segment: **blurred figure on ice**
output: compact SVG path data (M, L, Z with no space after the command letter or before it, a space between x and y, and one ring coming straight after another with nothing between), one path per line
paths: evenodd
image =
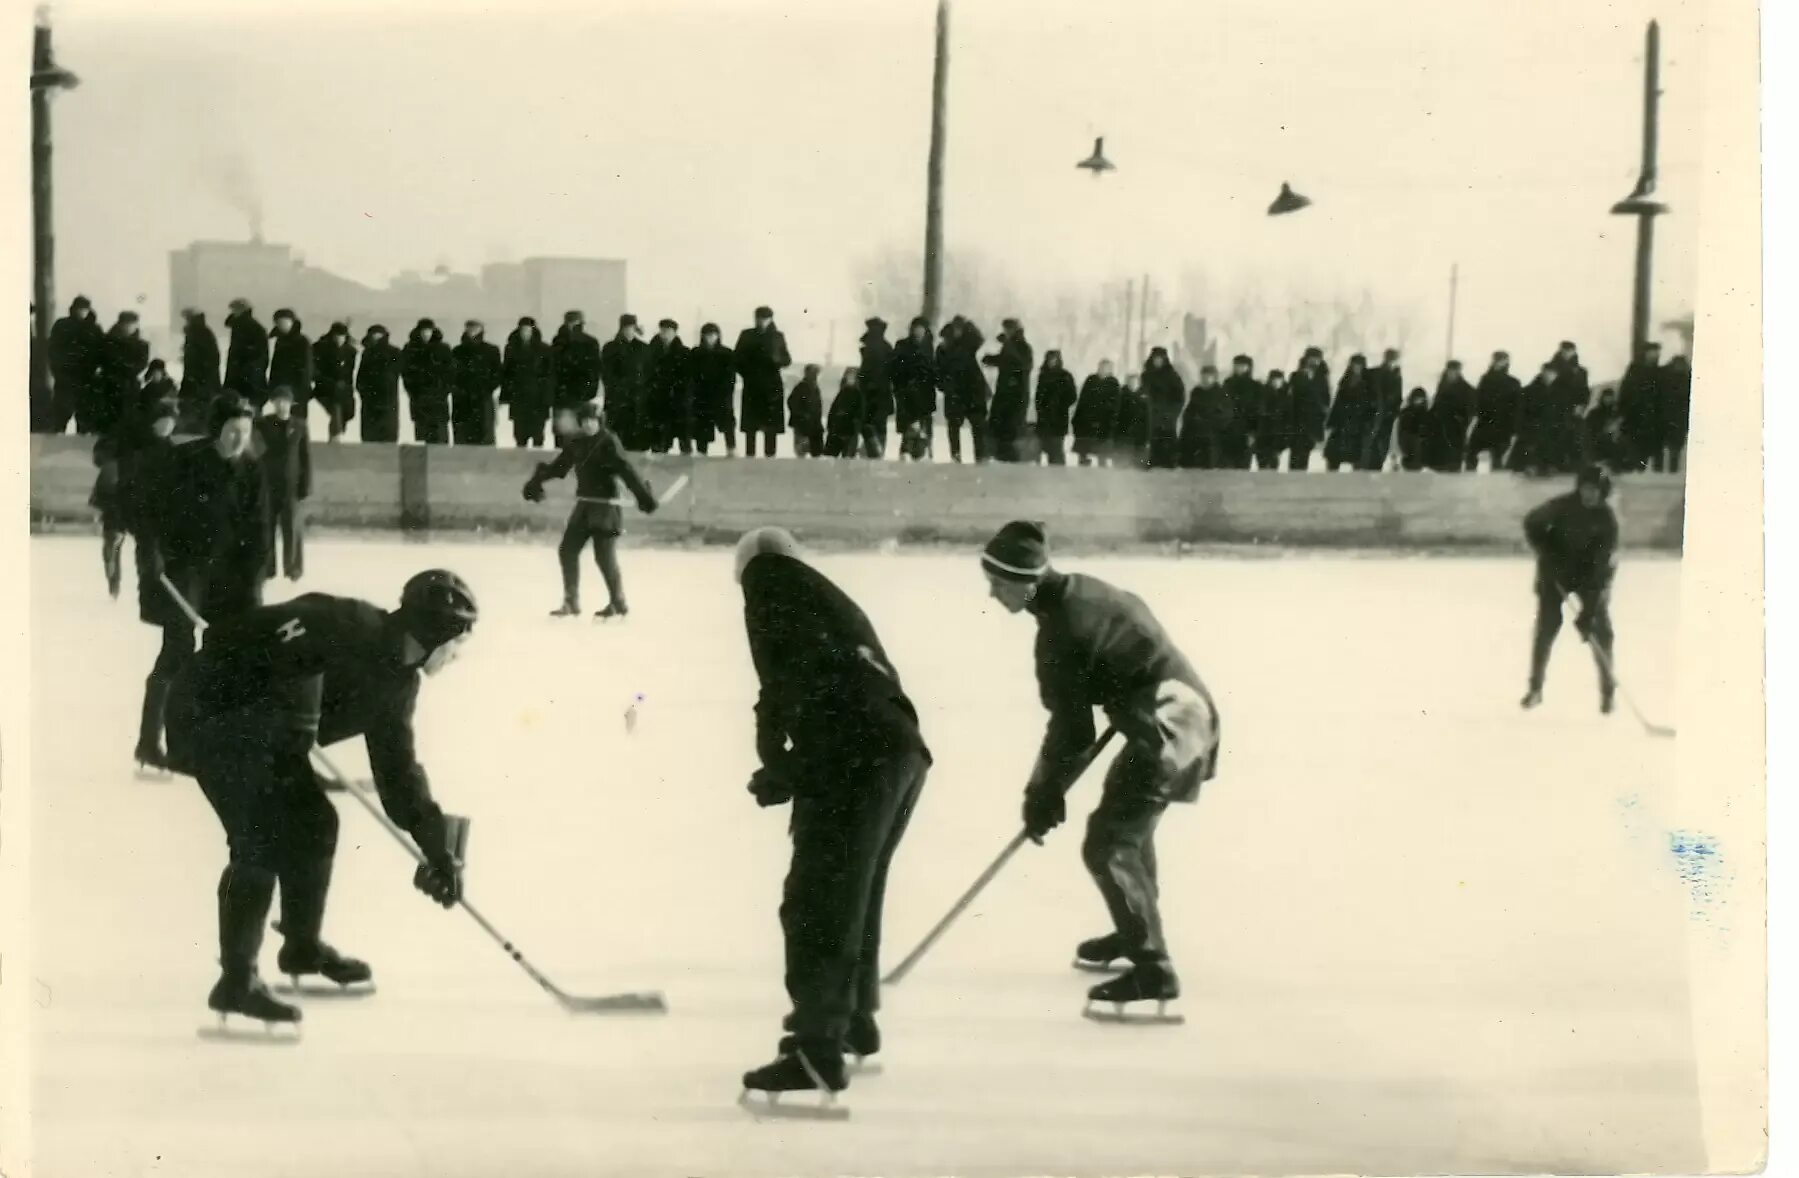
M672 319L662 319L659 324L658 335L649 343L647 364L648 368L645 415L650 450L664 455L677 445L681 454L692 453L692 395L688 348L680 338L678 323Z
M1430 435L1431 419L1428 393L1422 388L1413 388L1398 416L1397 437L1401 469L1410 472L1423 471L1427 465L1426 459Z
M435 675L452 661L479 618L473 594L459 576L444 570L428 570L408 580L393 613L357 599L315 593L240 614L209 629L204 647L181 677L170 710L171 750L183 771L192 772L227 836L228 860L217 885L220 977L208 996L209 1009L271 1024L300 1022L301 1010L274 998L259 977L258 958L277 883L280 893L278 969L296 979L317 975L340 987L368 984L373 972L366 963L339 953L321 938L338 837L338 816L309 760L311 749L362 734L382 810L415 842L424 862L414 871L413 884L432 901L450 908L461 894L461 865L455 857L451 822L432 797L427 775L416 756L413 720L421 675Z
M266 398L270 352L268 332L256 318L251 304L246 299L238 298L231 301L225 323L229 333L224 374L224 388L247 399L254 410L260 410Z
M891 365L891 383L894 391L897 432L912 445L906 456L918 461L932 452L938 386L938 377L929 321L917 316L910 323L907 336L894 349ZM902 441L902 450L906 452L906 443Z
M1154 831L1170 802L1193 803L1216 769L1220 727L1216 707L1195 670L1140 598L1092 577L1055 571L1041 524L1015 521L1002 527L984 549L982 563L991 596L1013 615L1028 611L1038 624L1035 657L1040 699L1050 718L1024 794L1023 819L1026 832L1038 841L1065 821L1069 769L1096 741L1093 710L1100 707L1126 744L1109 769L1082 846L1082 857L1111 915L1112 931L1079 945L1076 964L1102 969L1123 958L1130 970L1090 991L1090 1002L1172 1001L1181 992L1165 941L1159 909Z
M221 392L221 357L217 336L207 323L205 313L191 308L183 311L182 377L180 391L182 410L181 423L190 426L181 432L203 433L206 414L211 402Z
M706 455L715 436L723 439L727 455L735 456L737 423L734 408L736 374L734 354L722 344L722 335L717 323L707 323L701 329L700 344L689 353L690 382L694 407L693 442L699 454Z
M554 462L538 464L522 493L529 502L542 502L545 481L576 473L576 500L558 548L563 584L563 602L550 616L572 616L580 614L580 556L591 541L596 562L608 591L609 603L594 616L607 620L624 618L629 613L616 551L617 539L623 533L620 482L631 491L641 511L652 514L658 506L653 492L628 460L618 438L605 426L598 407L588 402L574 409L579 425L578 431L562 440L562 450Z
M1179 463L1179 428L1187 397L1187 392L1179 374L1170 362L1166 348L1159 346L1151 349L1145 361L1142 381L1147 413L1147 465L1153 469L1175 469Z
M1222 468L1242 470L1250 469L1255 441L1254 431L1257 411L1261 398L1261 385L1254 375L1254 360L1245 354L1233 357L1231 375L1225 379L1218 400L1221 410L1218 431Z
M1217 469L1221 464L1220 421L1228 411L1223 399L1218 370L1213 364L1202 365L1198 380L1191 391L1180 421L1180 461L1183 469Z
M1331 391L1329 371L1320 348L1308 346L1291 381L1293 408L1293 416L1289 436L1290 444L1288 470L1296 472L1308 470L1313 450L1323 446L1327 421L1331 406Z
M865 396L865 412L866 434L873 442L874 452L871 457L884 457L887 448L889 421L896 413L893 372L894 364L894 347L886 338L887 323L878 316L865 320L865 330L861 338L858 370Z
M1066 446L1072 414L1077 403L1077 395L1073 375L1064 367L1061 351L1052 349L1045 353L1044 361L1039 371L1035 397L1036 425L1040 447L1049 465L1066 465Z
M1359 469L1373 471L1384 469L1392 447L1395 428L1405 400L1403 374L1400 365L1400 351L1388 348L1383 355L1382 364L1368 375L1373 411L1372 425L1368 435Z
M304 516L301 505L310 495L312 478L307 421L292 414L295 396L286 385L276 385L270 392L271 413L254 419L267 508L264 546L266 551L265 577L271 579L280 572L296 583L303 574ZM278 530L280 543L278 571L276 541Z
M132 417L140 396L142 376L149 363L149 344L140 334L139 318L135 311L120 312L114 326L106 333L102 354L102 391L89 415L95 433L111 432Z
M356 412L355 386L356 346L350 341L348 324L334 321L327 333L319 338L313 345L313 397L326 411L328 422L328 440L335 442L340 438Z
M270 335L271 347L267 388L286 387L292 394L299 417L304 420L307 415L306 401L313 387L313 359L311 343L304 334L301 323L293 311L283 308L276 312Z
M416 441L422 443L449 444L450 397L456 374L456 365L451 349L443 340L441 332L430 318L419 320L402 352L401 365Z
M792 362L784 334L777 328L772 308L762 306L755 309L754 326L741 331L734 349L735 364L743 386L743 404L741 419L746 457L757 457L756 436L762 436L762 456L775 457L777 436L782 432L784 381L782 373Z
M1474 426L1467 445L1465 466L1468 471L1476 471L1482 453L1489 454L1489 469L1495 473L1503 469L1517 431L1522 400L1522 385L1509 371L1510 359L1508 352L1499 351L1494 353L1488 370L1482 377L1475 394Z
M143 374L143 383L132 403L128 407L127 417L130 427L141 434L149 419L149 415L164 401L176 401L180 395L176 382L168 375L165 361L158 358L150 360Z
M1034 363L1034 353L1019 319L1005 319L997 339L1000 351L982 358L982 364L997 369L988 425L992 456L1003 463L1020 461L1019 441L1024 431L1030 395L1030 377Z
M1075 452L1080 466L1105 465L1110 458L1122 389L1114 373L1112 361L1101 359L1095 372L1084 380L1075 408L1072 423Z
M984 463L989 455L988 418L990 390L978 356L985 339L975 325L958 314L943 328L937 355L937 378L944 395L943 401L951 460L962 462L961 430L965 421L971 433L973 460Z
M520 447L541 447L544 443L545 430L555 393L554 358L550 346L542 337L534 318L527 316L521 318L507 341L502 362L500 402L508 406L515 444Z
M1664 468L1663 424L1662 417L1665 371L1660 360L1661 346L1653 341L1645 341L1641 346L1638 358L1628 367L1620 385L1619 406L1622 418L1622 432L1629 448L1628 469L1635 471L1650 469L1659 472Z
M459 445L493 445L495 440L495 395L501 383L503 368L501 350L485 338L484 323L472 319L467 321L460 341L453 351L454 383L452 402L452 426L454 442Z
M1584 419L1585 439L1585 452L1589 462L1596 464L1615 474L1632 468L1633 451L1624 433L1624 423L1619 407L1617 390L1605 387L1599 394L1597 401Z
M129 421L99 438L93 449L93 461L98 474L88 502L98 510L102 527L102 561L109 594L116 601L122 589L122 554L124 537L136 529L137 501L145 482L137 473L145 469L153 474L172 445L170 439L176 424L177 408L175 400L168 396L137 410ZM140 543L138 553L141 569L142 547Z
M595 400L599 394L601 379L600 346L597 340L586 332L584 314L577 309L565 313L563 322L552 342L555 364L556 389L555 404L556 409L572 408Z
M219 622L260 606L267 565L267 506L261 469L251 450L255 412L245 398L225 393L211 406L210 437L183 444L152 467L148 462L136 472L132 501L135 513L140 619L162 630L161 648L146 681L135 758L142 770L166 771L169 762L163 744L165 714L172 682L193 656L196 635L191 621L160 580L164 576L206 623Z
M1130 374L1126 379L1120 392L1112 442L1112 461L1114 466L1144 469L1147 464L1149 436L1149 411L1145 396L1140 390L1138 374Z
M617 333L599 350L599 373L603 384L606 425L626 450L641 452L647 448L644 407L649 358L647 343L642 339L636 315L626 313L620 316Z
M1254 429L1256 470L1261 471L1279 471L1281 453L1287 448L1294 410L1292 394L1284 372L1278 369L1270 369L1262 385Z
M1372 387L1368 380L1365 357L1358 353L1351 357L1338 385L1337 393L1326 422L1328 434L1324 449L1324 458L1328 471L1335 472L1347 464L1353 469L1362 461L1374 423L1375 409Z
M90 300L85 296L78 296L71 302L68 314L54 323L49 338L48 355L53 384L51 419L47 424L49 432L59 434L66 430L71 419L75 421L77 433L87 435L101 432L94 427L96 412L102 416L105 384L102 372L106 333L97 320Z
M1431 469L1446 473L1460 473L1463 467L1463 457L1469 443L1469 430L1475 414L1476 390L1464 379L1462 362L1452 359L1446 365L1430 407L1431 421L1425 461Z
M1536 379L1523 391L1519 404L1517 438L1512 451L1510 469L1541 477L1557 470L1564 441L1562 420L1566 412L1566 401L1558 387L1559 370L1553 360L1543 364Z
M1563 604L1570 593L1578 599L1579 611L1574 624L1578 634L1604 656L1595 660L1599 672L1602 713L1612 712L1614 693L1613 630L1609 612L1610 591L1617 567L1618 521L1608 501L1612 486L1611 477L1599 466L1588 466L1577 476L1575 491L1551 499L1530 512L1524 520L1524 534L1537 559L1535 583L1537 609L1531 654L1529 685L1521 706L1529 710L1541 704L1547 662L1562 623Z
M758 767L748 784L751 795L764 808L791 802L792 853L780 910L786 950L786 986L792 1006L775 1061L743 1076L746 1090L769 1092L847 1087L846 1052L865 1059L882 1047L878 1023L882 915L889 868L932 763L913 705L867 616L844 592L804 560L792 536L778 527L746 533L736 549L736 577L743 591L745 627L760 689L755 708Z
M356 378L356 386L362 400L361 441L375 443L391 443L398 440L399 386L403 364L402 351L391 343L387 329L376 323L365 332L361 365Z
M854 416L860 418L859 398L852 389L847 399L845 387L841 385L830 411L832 429L828 438L825 429L825 410L818 380L820 369L817 364L805 364L802 376L787 397L788 423L793 435L794 456L802 458L845 457L838 431L844 417L854 408ZM852 422L849 446L853 449L857 422Z
M1680 473L1684 468L1684 453L1688 442L1692 373L1690 358L1683 354L1673 358L1664 370L1662 387L1663 393L1661 418L1663 443L1666 452L1667 470L1671 473Z

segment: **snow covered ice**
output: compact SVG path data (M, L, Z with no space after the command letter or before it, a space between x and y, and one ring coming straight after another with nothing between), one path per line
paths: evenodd
M282 1051L206 1044L195 1036L216 971L215 887L225 840L191 780L136 781L129 761L141 685L158 641L130 597L107 602L94 536L32 540L33 846L35 1173L43 1178L169 1174L190 1178L416 1176L1618 1171L1703 1169L1683 930L1689 904L1666 840L1673 757L1625 712L1600 717L1592 662L1569 625L1558 642L1542 710L1521 713L1533 597L1524 558L1066 559L1145 596L1198 666L1224 715L1221 770L1195 807L1173 807L1158 836L1168 937L1185 985L1184 1027L1102 1027L1079 1017L1090 975L1068 968L1076 941L1105 930L1104 911L1079 861L1080 822L1096 795L1097 769L1071 795L1071 824L1023 852L907 981L886 991L884 1075L852 1084L849 1123L755 1122L736 1106L740 1073L772 1057L784 1008L777 907L786 854L785 812L758 810L749 796L754 688L728 550L623 552L633 614L623 626L546 617L560 595L550 544L309 539L307 590L355 594L391 607L407 574L437 564L462 572L482 599L483 621L460 662L421 693L419 748L444 807L473 817L468 893L533 962L572 993L663 989L667 1018L568 1017L460 913L440 911L411 890L412 863L347 797L326 937L376 968L378 996L307 1000L303 1045ZM937 762L893 871L885 959L897 963L1016 830L1019 794L1042 729L1030 659L1033 626L989 602L974 553L820 556L816 562L865 606L916 700ZM1680 564L1627 553L1614 598L1620 676L1651 717L1677 724L1672 666ZM348 771L366 771L358 741L333 752ZM604 596L591 565L583 569L589 612Z

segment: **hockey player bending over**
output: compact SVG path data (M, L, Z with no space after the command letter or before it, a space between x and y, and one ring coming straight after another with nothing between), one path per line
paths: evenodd
M749 645L761 688L755 710L759 767L748 788L763 807L791 801L792 856L780 911L786 947L786 987L793 1005L776 1061L744 1075L745 1090L767 1092L820 1089L829 1094L847 1087L845 1052L864 1058L878 1051L881 1040L874 1016L878 1007L881 916L888 869L932 763L913 708L866 615L842 590L802 559L791 535L777 527L748 532L739 543L736 560Z
M1041 699L1049 714L1047 730L1025 793L1023 811L1025 830L1037 841L1065 821L1069 768L1095 742L1094 707L1102 708L1125 743L1106 776L1100 801L1090 818L1081 853L1112 918L1113 932L1081 943L1075 965L1103 971L1122 959L1131 963L1127 972L1090 990L1089 1002L1121 1005L1139 1001L1165 1002L1179 997L1179 983L1169 958L1159 911L1154 832L1169 802L1194 803L1202 783L1214 776L1220 727L1216 707L1198 675L1139 598L1090 576L1058 573L1050 564L1045 534L1039 523L1013 522L1002 527L985 549L982 560L992 596L1010 613L1029 611L1038 622L1035 657Z
M1563 602L1570 593L1577 597L1580 610L1574 621L1576 631L1604 657L1595 659L1599 675L1601 712L1610 714L1614 705L1613 627L1609 613L1610 589L1617 565L1618 521L1608 501L1612 486L1610 476L1601 466L1589 465L1578 474L1575 491L1554 498L1531 511L1524 520L1525 535L1537 559L1535 586L1537 601L1528 690L1520 705L1527 709L1540 705L1548 660L1562 623Z
M534 503L543 501L545 480L561 478L573 469L576 475L577 497L558 548L563 584L563 603L551 616L576 616L582 611L579 603L580 559L582 550L591 540L595 558L609 594L609 604L594 616L603 619L623 618L629 613L616 553L617 540L623 530L619 482L628 486L642 512L654 513L658 503L650 488L627 459L617 436L606 427L597 407L587 402L576 409L580 432L562 437L562 451L552 463L540 463L523 489L524 498Z
M406 582L397 612L351 598L310 593L224 621L207 631L204 647L181 677L170 706L171 755L184 771L191 769L226 832L229 859L218 885L221 976L207 1002L215 1013L244 1015L268 1024L299 1022L300 1010L275 998L258 977L258 958L273 892L280 884L280 971L297 978L317 974L343 987L371 981L369 965L338 953L321 939L339 820L308 760L312 746L364 735L376 790L389 817L413 838L425 860L413 879L420 891L447 908L460 897L460 865L452 854L445 820L414 752L413 718L421 674L435 674L452 660L478 618L475 598L455 573L430 569Z

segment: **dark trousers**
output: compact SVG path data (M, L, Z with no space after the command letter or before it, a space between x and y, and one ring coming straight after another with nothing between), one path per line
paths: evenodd
M1066 465L1067 461L1065 434L1039 433L1039 440L1047 465Z
M1537 607L1532 643L1529 685L1534 692L1542 689L1549 658L1562 624L1564 596L1560 588L1540 569L1535 587ZM1609 613L1609 589L1596 592L1582 591L1578 595L1581 611L1587 616L1591 641L1606 656L1603 663L1595 659L1602 693L1609 696L1614 689L1614 683L1606 668L1615 666L1612 655L1614 634Z
M398 440L397 411L393 403L372 399L365 395L362 408L361 441L373 443L392 443Z
M1101 894L1127 955L1135 962L1165 962L1168 956L1158 904L1157 862L1152 836L1169 803L1156 787L1157 768L1149 758L1129 745L1115 760L1105 779L1101 801L1090 816L1081 855Z
M569 516L558 550L563 582L565 605L579 608L580 559L583 548L591 541L595 560L607 589L611 605L621 607L626 605L621 574L616 555L616 542L621 530L621 511L617 505L597 502L578 502Z
M964 421L968 424L971 436L974 461L984 461L988 458L987 415L984 407L973 407L965 413L945 408L949 448L952 461L962 461L961 432Z
M1179 439L1177 430L1173 427L1164 428L1157 426L1152 428L1149 439L1149 458L1148 465L1153 469L1176 469L1179 464Z
M433 444L448 444L450 440L449 424L447 412L421 411L414 415L414 428L415 440L420 443Z
M1269 441L1257 445L1255 452L1255 464L1258 471L1280 470L1280 456L1283 446L1277 441Z
M1507 435L1483 430L1477 427L1466 450L1465 470L1477 471L1481 453L1489 453L1491 470L1497 473L1504 468L1504 461L1512 439Z
M169 694L176 678L194 658L194 631L184 622L162 625L162 641L152 669L146 678L137 748L140 755L162 749Z
M541 413L519 416L515 404L512 422L512 429L515 445L519 447L539 447L543 446L547 419Z
M271 502L265 525L266 577L273 578L279 572L284 573L289 580L298 581L303 574L304 513L300 501L285 495L271 496Z
M453 408L452 430L454 443L458 445L492 445L494 440L492 425L495 413L491 395L465 393L456 399Z
M1668 473L1678 473L1682 471L1686 446L1686 439L1682 438L1677 441L1670 441L1666 448L1666 469ZM1661 470L1660 465L1656 469Z
M1313 447L1313 442L1309 441L1297 442L1290 446L1288 472L1298 472L1308 470Z
M746 457L757 457L757 436L761 437L763 444L763 455L769 457L775 457L777 434L774 430L753 431L744 430L744 448Z
M828 782L824 796L795 796L791 819L792 857L779 911L785 940L786 986L793 1007L788 1026L801 1040L840 1046L852 1015L872 1015L879 1009L879 957L884 896L889 868L924 783L930 762L925 752L914 751Z

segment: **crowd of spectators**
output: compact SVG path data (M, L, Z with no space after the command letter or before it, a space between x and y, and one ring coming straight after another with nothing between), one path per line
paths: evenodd
M1616 470L1680 470L1686 441L1692 369L1684 355L1663 364L1656 343L1645 343L1620 382L1595 389L1573 343L1566 341L1524 381L1501 351L1474 382L1451 360L1431 390L1406 384L1398 350L1388 349L1373 367L1357 353L1334 380L1322 348L1306 348L1295 368L1258 370L1255 358L1239 354L1226 374L1206 365L1190 388L1162 346L1120 378L1109 360L1079 382L1053 347L1038 357L1022 322L1005 319L989 345L978 325L959 315L937 329L920 317L895 341L882 318L867 319L856 364L842 370L827 403L818 364L804 364L790 388L793 358L771 309L762 306L730 345L712 322L690 347L669 318L647 340L634 315L624 315L605 343L588 333L583 313L571 310L550 338L530 316L520 319L500 346L472 319L453 347L431 319L420 320L399 345L379 323L354 340L342 321L312 339L295 313L279 309L266 328L245 299L229 305L224 347L200 310L186 311L178 383L147 345L130 310L103 330L88 299L77 298L49 336L50 397L32 425L43 432L104 435L150 417L159 401L174 402L179 429L199 433L211 403L224 392L244 397L258 412L280 392L303 423L315 405L333 442L356 426L362 442L398 442L403 405L417 442L493 446L502 405L518 447L555 445L560 416L582 404L601 404L608 426L632 452L735 453L773 457L785 432L797 457L932 459L940 422L951 461L1036 462L1167 468L1305 471L1316 454L1325 469L1472 471L1480 466L1539 474L1569 472L1592 460Z

